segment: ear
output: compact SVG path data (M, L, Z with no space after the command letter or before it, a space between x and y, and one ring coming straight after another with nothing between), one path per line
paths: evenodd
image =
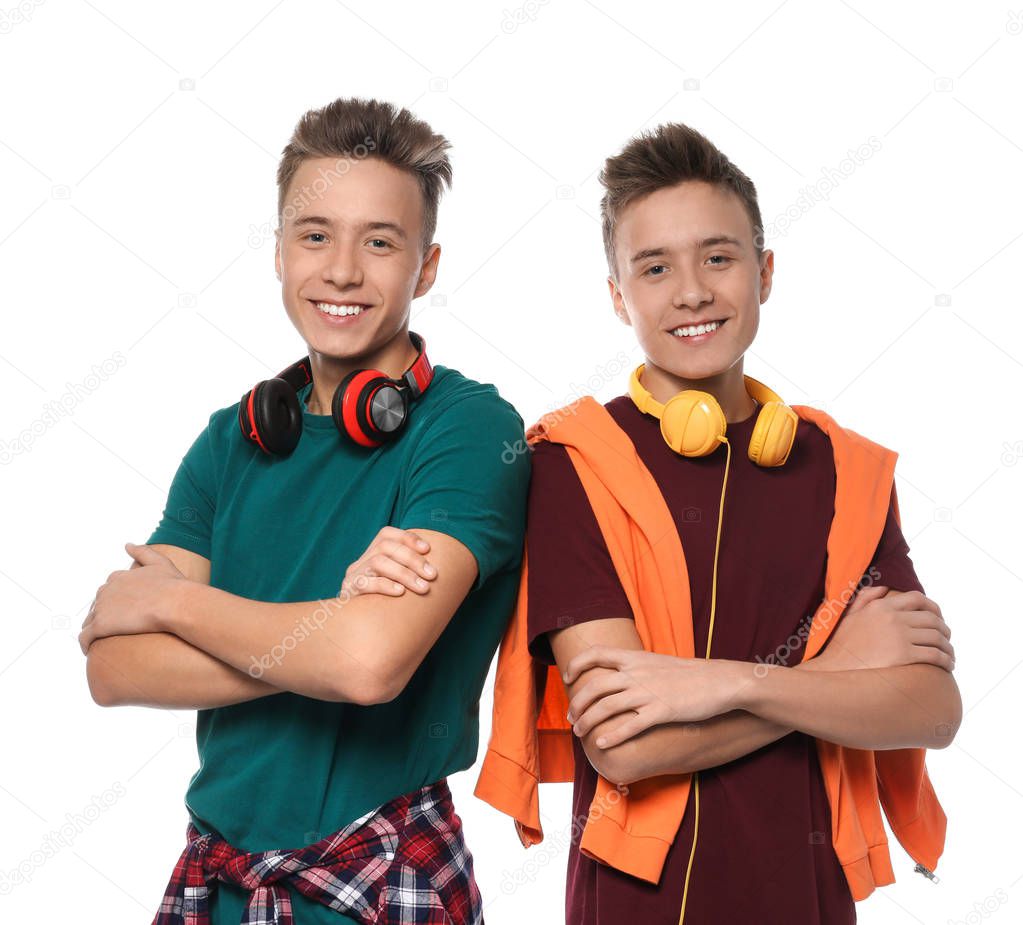
M631 322L620 290L612 276L608 275L607 281L614 310L620 321L626 325L631 326Z
M774 260L774 254L772 250L765 250L762 255L760 269L760 300L761 304L767 301L771 291L773 282Z
M426 250L413 298L419 298L431 289L436 277L442 247L437 243L432 243Z
M275 229L275 274L278 280L282 281L281 270L280 236L280 229Z

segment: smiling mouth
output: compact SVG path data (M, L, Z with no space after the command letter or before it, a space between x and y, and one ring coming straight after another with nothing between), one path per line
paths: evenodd
M697 325L683 325L668 331L668 333L680 339L701 338L713 333L726 324L728 319L721 319Z
M316 302L312 300L308 300L318 313L327 318L338 318L357 317L362 313L373 307L363 303L348 303Z

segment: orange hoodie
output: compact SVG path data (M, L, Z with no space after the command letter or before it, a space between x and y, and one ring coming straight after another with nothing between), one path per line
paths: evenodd
M530 446L543 439L564 444L582 484L635 617L636 628L645 650L687 658L695 657L688 573L680 538L661 491L629 439L602 405L589 396L542 417L526 434ZM492 731L474 795L513 817L520 840L527 847L544 839L539 816L538 783L573 781L574 765L567 693L557 666L547 666L531 658L527 643L528 546L524 553L517 607L500 645L495 686ZM932 872L943 849L947 820L928 777L923 748L874 751L849 748L817 739L818 755L832 816L832 840L855 901L867 897L876 887L895 882L880 807L901 845L917 863ZM895 452L840 426L825 412L797 404L792 410L827 434L834 450L836 477L835 511L828 539L824 598L814 615L802 653L805 659L819 653L868 568L884 528L890 498L900 519L894 491ZM692 774L660 775L630 784L626 795L600 775L579 846L584 855L655 884L686 809Z

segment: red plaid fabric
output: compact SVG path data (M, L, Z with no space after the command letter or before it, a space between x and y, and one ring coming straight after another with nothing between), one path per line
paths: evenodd
M461 819L455 814L446 778L389 801L334 833L301 849L241 853L216 834L201 835L190 820L187 829L188 844L177 863L153 925L209 925L209 895L219 879L253 891L241 925L294 925L288 887L368 925L483 925L481 897L473 875L472 857L463 840Z

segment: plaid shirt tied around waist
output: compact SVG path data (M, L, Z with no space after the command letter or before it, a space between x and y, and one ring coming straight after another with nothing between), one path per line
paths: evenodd
M292 908L287 886L366 925L405 925L483 925L482 900L473 875L472 857L465 844L446 779L392 799L322 840L298 849L242 853L214 832L202 836L190 820L187 827L187 845L180 857L152 925L210 925L209 898L219 879L252 891L240 925L293 925Z

